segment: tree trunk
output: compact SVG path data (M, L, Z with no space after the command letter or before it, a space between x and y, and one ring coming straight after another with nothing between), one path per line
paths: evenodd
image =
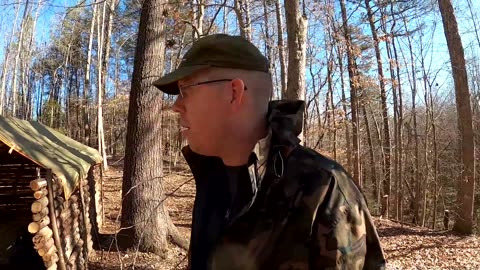
M42 4L42 0L40 0L36 6L35 14L33 17L33 22L31 22L32 25L30 30L28 33L29 37L28 38L28 43L23 61L22 70L23 68L22 77L22 87L23 93L22 98L22 108L21 115L23 119L27 120L31 120L31 108L34 106L31 106L30 100L33 93L34 89L30 87L30 75L29 77L30 66L32 61L31 57L34 47L34 41L36 29L37 22Z
M465 60L463 46L458 30L457 22L452 4L450 0L438 0L439 7L444 27L444 31L449 51L455 88L458 123L459 132L461 137L461 158L463 167L459 183L459 187L457 195L457 202L459 210L458 216L454 225L453 230L460 233L469 234L473 233L473 208L474 202L475 180L474 176L475 168L474 151L475 147L473 138L472 115L470 100L470 95L467 77Z
M274 66L273 53L271 39L269 19L269 12L266 1L263 1L264 19L265 36L264 40L267 54L267 57L269 61L269 69L271 74L273 74Z
M276 0L275 3L276 14L277 24L277 33L278 39L277 39L280 69L281 87L282 98L286 98L287 85L287 81L286 70L287 70L285 58L285 50L283 34L283 19L281 5L280 0Z
M103 158L102 166L104 170L108 170L108 165L106 151L104 130L103 115L103 99L104 85L103 64L105 37L105 23L106 9L107 3L103 1L103 8L100 22L100 13L98 19L99 21L97 25L98 43L97 55L98 59L98 76L97 106L97 130L98 150L101 154Z
M415 59L413 50L412 41L410 35L407 35L408 46L409 50L411 66L411 71L412 77L411 81L412 97L412 112L413 124L414 146L414 172L411 183L414 188L414 192L415 196L411 198L413 209L413 215L412 222L415 224L419 221L419 209L420 187L420 179L419 172L420 174L419 161L419 148L417 122L416 106L417 86L416 71ZM407 22L404 17L404 25L407 30Z
M251 40L251 27L249 15L249 0L234 0L234 10L238 21L240 33L241 36L248 40Z
M342 100L342 104L344 119L345 138L347 155L347 165L346 167L348 171L352 171L352 155L351 146L350 133L350 129L347 118L347 103L345 91L344 69L343 60L343 52L340 44L337 44L337 54L339 70L340 74L341 92Z
M203 0L196 0L196 6L197 4L196 11L196 17L195 19L196 23L195 28L193 31L194 40L198 39L199 37L203 35L203 22L204 18L205 4Z
M430 109L431 117L430 115L431 120L432 130L433 153L434 155L433 159L434 163L433 168L433 179L434 183L433 192L433 219L432 228L434 231L436 227L437 213L437 208L438 180L438 168L439 164L438 159L437 140L436 131L436 127L434 115L434 108L433 97L431 89L430 89L429 93L429 97L431 106L431 111Z
M2 69L2 74L0 88L0 115L4 115L4 106L6 91L6 83L8 70L9 56L10 55L11 45L13 41L16 25L17 24L18 16L20 8L20 4L17 4L17 5L15 9L15 18L13 24L12 30L8 43L6 44L6 48L4 54L4 59Z
M188 243L182 238L173 224L164 203L165 195L163 186L162 145L162 124L158 117L161 113L162 103L162 94L152 84L156 77L162 74L162 68L164 64L165 36L164 29L164 12L167 0L145 0L142 5L134 64L129 106L124 167L124 180L122 188L122 210L121 225L126 236L125 240L133 240L124 244L130 247L137 247L141 251L146 251L164 255L167 249L167 242L170 236L173 241L184 248L188 248Z
M366 105L362 105L363 114L364 118L366 133L367 131L367 140L369 148L369 154L371 170L371 178L373 189L373 194L374 198L378 198L378 190L376 173L375 166L375 158L374 151L371 134L370 129L367 113L365 106Z
M345 0L340 0L342 19L343 34L345 39L347 49L348 69L349 76L350 80L350 93L351 105L352 125L353 155L353 179L357 185L361 186L360 175L359 152L358 124L357 116L358 112L357 99L359 79L352 41L349 29L348 24L347 14L345 4Z
M397 52L395 38L392 38L392 44L396 65L396 83L398 87L398 106L399 110L398 112L397 133L396 150L397 148L398 176L397 202L396 204L398 208L399 216L399 220L403 222L403 159L403 106L402 85L400 77L400 68L398 54ZM391 19L395 20L394 15ZM395 83L395 77L394 80L392 83Z
M333 83L332 79L334 70L334 62L333 58L334 58L332 45L330 45L329 52L327 68L327 82L328 92L330 97L329 102L330 112L329 110L328 114L331 118L332 122L330 128L329 126L329 130L332 136L331 140L332 142L332 147L333 157L335 161L337 158L337 131L335 113L334 101L333 92Z
M17 116L17 112L18 106L17 108L18 92L18 83L17 72L19 64L20 59L20 55L23 50L23 43L26 25L29 17L29 0L26 0L24 10L23 16L22 18L19 36L19 40L17 46L17 51L15 57L13 73L12 81L13 79L12 94L12 116L16 117Z
M384 154L384 178L383 195L388 195L389 200L391 198L390 194L391 190L391 166L390 161L391 157L390 150L390 137L389 122L386 91L385 82L385 78L383 72L382 59L380 50L379 45L380 42L377 33L374 21L374 16L370 6L370 0L365 0L365 4L367 11L367 16L368 18L374 46L377 63L379 86L380 84L380 93L382 110L384 138L383 142ZM394 95L394 101L396 98L395 93ZM391 72L392 70L392 66L390 66ZM398 217L398 211L397 213L397 219Z
M374 126L375 135L379 145L383 144L382 143L382 139L380 134L381 134L379 125L374 113L374 112L370 105L369 106ZM380 205L381 201L380 194L380 181L377 177L377 184L375 185L376 189L376 193L377 195L376 200L378 205ZM383 148L381 148L381 155L383 158ZM383 167L384 166L380 167L380 170L383 171Z
M425 126L424 143L425 147L424 148L424 158L425 164L424 175L423 188L422 190L423 198L421 225L423 227L425 227L426 216L427 206L427 186L429 185L430 179L429 153L429 132L430 128L429 123L431 121L430 116L430 106L428 98L427 76L424 65L423 60L423 54L422 56L422 66L424 86L425 111Z
M89 107L90 83L91 68L92 56L93 40L97 10L98 5L97 0L93 0L94 4L93 5L93 14L91 22L89 37L89 41L87 55L87 59L85 75L84 90L83 96L84 96L83 114L84 128L84 140L85 144L91 146L91 129Z
M305 78L306 56L307 27L308 21L305 14L302 15L302 10L301 12L299 1L285 1L285 7L286 21L288 48L288 68L287 89L285 98L293 100L297 99L302 100L306 100L306 83ZM301 133L298 137L303 141L305 136Z

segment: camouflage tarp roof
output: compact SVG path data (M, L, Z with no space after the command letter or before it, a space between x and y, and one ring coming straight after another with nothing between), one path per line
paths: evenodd
M13 150L24 156L40 166L51 170L56 175L63 187L66 199L68 199L80 180L86 177L91 166L102 162L102 158L100 154L97 150L87 146L72 139L47 126L35 121L26 121L11 117L0 117L0 141L5 144Z

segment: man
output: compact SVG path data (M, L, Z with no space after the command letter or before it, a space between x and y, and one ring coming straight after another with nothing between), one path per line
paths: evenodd
M172 109L179 114L182 133L189 143L182 151L195 179L196 187L189 255L189 269L197 270L210 269L218 270L229 269L255 270L274 269L384 269L385 260L378 236L362 194L341 166L316 152L299 144L298 136L302 129L304 101L271 101L272 85L267 60L255 46L243 38L221 34L204 37L196 41L185 55L178 69L156 81L154 85L166 93L178 96Z

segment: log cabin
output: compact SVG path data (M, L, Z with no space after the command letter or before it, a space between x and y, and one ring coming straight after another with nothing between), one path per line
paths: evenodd
M22 258L23 254L11 254L29 248L39 259L44 269L87 269L88 257L93 252L94 238L103 222L102 193L102 157L98 151L36 121L26 121L11 117L0 117L0 235L0 269L16 268L11 258ZM24 243L26 230L30 235L30 247L15 247L19 242ZM35 260L24 258L23 263ZM31 266L27 269L38 269Z

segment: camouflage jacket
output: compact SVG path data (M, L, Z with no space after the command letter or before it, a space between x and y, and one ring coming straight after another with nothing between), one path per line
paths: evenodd
M248 168L235 168L232 177L231 168L226 168L219 158L202 156L192 152L187 146L183 152L195 178L197 191L194 205L188 267L193 270L254 270L293 269L297 270L318 269L385 269L385 258L381 245L364 197L351 178L339 164L306 147L301 146L297 137L302 128L304 104L302 101L271 101L268 117L270 128L269 147L264 170L259 170L257 155L252 154ZM240 183L233 188L231 186L234 181ZM254 171L247 169L254 167Z

